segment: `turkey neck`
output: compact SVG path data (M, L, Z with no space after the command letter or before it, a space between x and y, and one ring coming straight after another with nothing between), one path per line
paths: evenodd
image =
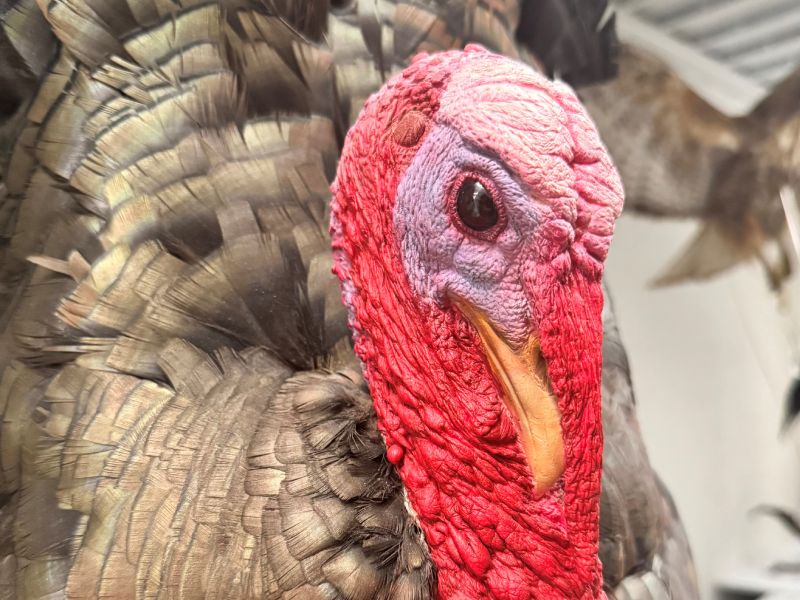
M384 292L366 299L359 294L374 321L367 332L357 334L356 351L362 359L390 461L395 464L438 571L438 597L443 599L600 598L602 582L598 551L599 504L602 446L600 399L602 293L598 285L575 272L561 282L546 269L530 287L548 291L535 307L543 356L547 362L550 383L560 409L565 452L565 471L555 488L536 498L533 475L521 448L514 423L503 404L500 388L492 375L476 333L456 310L416 304L405 286L394 289L378 286Z

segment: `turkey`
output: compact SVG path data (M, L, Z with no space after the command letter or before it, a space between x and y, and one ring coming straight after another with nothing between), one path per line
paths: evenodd
M792 254L781 197L782 188L791 189L800 200L800 111L800 66L747 115L733 118L723 114L701 98L663 61L633 46L624 45L619 52L619 76L613 80L582 89L582 95L625 182L627 211L658 217L702 219L700 231L656 282L664 285L711 277L741 262L756 259L762 262L772 288L779 288L790 272ZM778 261L770 260L764 246L776 243L780 251Z
M555 437L517 442L513 419L497 400L500 388L478 353L479 337L493 343L501 363L518 357L477 311L470 325L452 305L441 315L451 335L428 341L439 353L451 342L471 356L460 384L461 395L473 390L474 409L451 428L484 436L473 451L506 453L507 463L486 463L486 471L450 459L457 446L444 443L447 459L426 461L440 472L415 475L404 434L383 410L382 432L394 431L388 449L376 424L392 390L424 390L437 363L412 362L362 348L370 340L419 346L417 322L381 312L396 300L400 276L385 231L345 201L344 190L388 185L377 171L409 159L427 139L429 96L412 94L414 109L391 130L397 152L377 160L386 143L347 146L363 159L341 167L336 215L336 262L328 233L330 191L346 133L366 98L419 51L435 52L475 41L516 58L540 57L548 69L580 78L605 67L580 58L609 31L590 35L603 7L581 3L468 3L467 19L460 3L168 3L146 0L72 0L44 5L45 28L31 3L12 8L35 25L16 29L6 12L5 34L14 46L46 54L52 30L54 54L26 107L14 107L6 124L16 144L3 178L9 192L4 203L4 371L0 387L1 425L0 591L3 598L428 598L527 597L534 585L548 598L570 589L600 596L599 545L604 590L620 600L697 597L688 545L668 495L649 466L636 422L628 370L609 305L604 310L603 420L605 427L603 494L599 499L600 264L617 205L615 186L591 188L593 161L610 168L572 93L507 60L503 67L560 96L543 130L570 116L587 141L574 149L587 163L586 194L614 200L597 219L578 221L586 273L587 314L561 332L576 343L563 364L587 343L583 386L566 382L564 369L542 373L516 373L511 383L524 401L535 389ZM477 478L502 490L517 490L536 501L521 510L542 545L502 528L480 525L478 512L458 517ZM460 92L442 54L416 60L406 80L410 88ZM451 474L441 488L459 499L438 522L422 478ZM422 409L403 418L441 439L450 423ZM540 13L562 34L538 47L521 26L543 27ZM465 136L479 108L458 101L448 109ZM568 393L587 397L587 409L555 408L555 397ZM379 376L365 384L362 368L393 375L383 379L384 401L372 404ZM366 288L350 276L355 265L374 278ZM484 178L471 184L475 201L493 185ZM350 340L348 318L362 347L360 363ZM455 390L442 388L433 400L452 400ZM466 219L493 219L491 210L478 210ZM342 276L349 317L332 268ZM360 242L376 250L357 261ZM355 298L366 290L377 300L374 305ZM417 238L431 252L438 238ZM480 154L500 170L499 156ZM541 473L534 490L530 463ZM457 160L455 147L438 155ZM549 347L560 333L552 322ZM493 224L479 234L488 242Z

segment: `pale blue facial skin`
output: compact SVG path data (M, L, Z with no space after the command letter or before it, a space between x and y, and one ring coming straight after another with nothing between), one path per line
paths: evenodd
M532 268L536 255L535 232L538 220L534 202L498 159L465 142L457 132L447 125L435 124L428 134L398 186L393 218L405 270L413 290L419 298L429 299L442 306L454 297L466 302L486 315L495 328L512 346L522 347L531 333L530 305L523 286L523 273ZM454 223L450 205L456 192L455 180L465 172L477 173L494 184L493 201L504 209L506 224L494 240L466 233Z

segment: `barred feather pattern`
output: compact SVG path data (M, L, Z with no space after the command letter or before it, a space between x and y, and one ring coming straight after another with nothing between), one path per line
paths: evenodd
M516 2L472 1L466 18L460 2L313 2L269 1L58 0L41 4L45 37L59 43L30 100L4 178L7 192L1 217L9 237L2 259L2 377L0 381L0 598L171 598L372 599L425 600L435 589L435 570L377 430L371 401L352 350L338 288L330 272L327 202L343 135L367 96L417 51L437 51L476 41L515 56L528 56L514 38L520 12ZM614 578L649 567L653 544L626 561Z

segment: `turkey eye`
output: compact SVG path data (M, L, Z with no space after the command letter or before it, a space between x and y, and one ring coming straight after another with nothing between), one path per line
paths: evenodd
M467 178L462 183L459 189L457 199L457 214L464 225L473 230L481 232L489 229L497 224L499 217L497 208L485 187L477 179Z

